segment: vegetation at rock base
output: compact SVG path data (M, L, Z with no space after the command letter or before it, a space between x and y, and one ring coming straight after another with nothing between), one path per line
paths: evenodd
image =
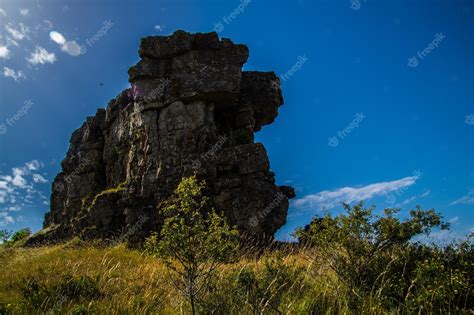
M32 233L30 229L29 228L26 228L19 230L14 233L7 230L0 230L0 239L2 245L3 243L3 246L13 246L13 245L21 243L27 239Z
M75 239L66 244L33 248L25 248L9 244L12 238L8 232L1 234L6 240L0 251L0 314L182 314L196 313L201 314L472 314L474 307L473 285L474 263L473 245L470 239L444 246L431 245L419 242L419 236L428 235L434 229L449 229L435 210L414 209L403 219L398 209L386 209L378 216L372 207L343 205L345 211L336 216L326 215L314 219L311 224L295 233L299 240L298 244L271 244L264 248L237 247L236 234L215 211L207 208L207 199L202 194L203 185L193 177L183 180L177 191L176 198L162 210L166 217L161 233L151 236L144 251L127 249L124 244L108 247Z
M159 235L155 234L148 239L145 247L148 253L158 257L171 272L170 277L176 289L189 298L192 314L195 314L196 303L205 287L209 285L211 278L220 264L232 262L238 247L238 233L236 229L229 227L223 215L219 215L214 209L208 209L208 198L202 194L206 182L198 182L195 176L182 179L177 189L176 201L163 209L162 214L165 219Z

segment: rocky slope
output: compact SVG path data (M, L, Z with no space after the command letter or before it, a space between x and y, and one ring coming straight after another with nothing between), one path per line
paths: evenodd
M255 236L272 235L286 222L288 199L294 197L294 189L284 186L276 186L264 145L254 142L254 132L273 122L283 101L279 80L273 72L246 72L241 70L248 57L247 46L234 44L230 39L219 39L216 33L194 34L178 31L170 36L145 37L141 41L139 52L141 60L129 70L129 78L132 88L124 91L109 103L106 109L100 109L72 134L69 151L62 163L62 172L55 178L51 200L51 211L46 214L43 230L29 240L29 244L47 241L60 241L76 236L87 238L109 238L136 243L159 228L160 220L157 209L172 194L182 177L194 174L208 182L208 193L215 208L224 212L231 224L236 224L240 230Z

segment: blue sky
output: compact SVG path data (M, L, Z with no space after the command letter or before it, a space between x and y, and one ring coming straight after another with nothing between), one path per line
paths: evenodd
M427 1L307 1L179 1L111 1L36 1L0 0L0 228L16 229L27 226L37 230L41 228L44 213L48 211L51 183L67 150L70 135L90 115L129 85L127 69L138 61L137 49L140 37L151 35L167 35L178 29L194 32L219 31L219 35L250 46L250 57L245 70L275 71L282 78L285 102L275 123L264 128L255 137L266 146L278 184L293 185L297 191L297 199L292 201L287 223L277 235L284 239L297 227L307 223L324 209L337 213L340 202L364 200L381 210L385 207L401 207L405 212L416 205L439 210L452 224L452 231L435 234L440 239L460 237L474 230L474 158L472 140L474 130L474 2L465 0Z

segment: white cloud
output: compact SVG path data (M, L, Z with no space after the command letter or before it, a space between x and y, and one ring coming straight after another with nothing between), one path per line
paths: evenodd
M424 192L421 196L424 198L430 195L431 191L429 190L428 190Z
M373 198L373 197L385 195L390 192L395 191L401 188L410 186L416 183L418 176L412 176L389 182L382 182L360 187L346 187L330 191L326 190L315 194L311 194L298 199L292 202L292 206L299 208L313 208L316 210L330 209L338 206L344 202L348 203L357 202Z
M39 170L44 167L44 163L37 160L32 160L19 167L15 167L11 169L11 175L0 175L0 204L6 204L7 207L2 210L17 211L27 203L32 204L35 197L41 202L46 199L42 192L35 189L34 184L41 184L48 181L43 176L32 172ZM16 204L18 200L20 205Z
M18 205L13 205L15 206L11 206L7 208L8 211L13 212L20 211L21 209L22 208Z
M11 182L13 178L11 176L7 175L8 176L0 176L0 179L4 180L8 182Z
M473 205L474 203L474 189L470 189L468 193L464 196L452 202L450 205L464 204Z
M4 69L3 73L4 77L8 77L12 78L16 81L18 82L19 81L22 79L26 79L26 77L22 71L16 71L10 68L4 66L3 71Z
M27 16L29 14L29 10L26 8L23 8L19 9L21 15L23 16Z
M9 23L5 25L5 27L6 31L16 40L22 40L29 37L28 36L30 29L22 23L18 23L18 27L13 26L13 24Z
M402 202L402 205L406 205L412 202L416 199L416 196L414 196L412 197L407 199Z
M54 31L51 31L49 35L50 35L51 40L52 40L58 44L60 45L64 45L66 41L66 40L62 34L58 32Z
M7 212L0 212L0 226L4 227L10 224L14 223L14 221L13 217L9 216Z
M44 164L41 162L37 160L32 160L32 161L25 163L25 167L26 166L28 170L38 170L43 167L44 167Z
M464 240L468 237L468 231L450 230L437 230L432 232L428 235L420 235L415 237L413 241L418 241L429 244L433 243L439 245L445 245Z
M25 171L23 169L19 168L14 168L13 171L14 179L13 177L12 184L15 186L21 188L27 188L27 182L25 178L23 176L25 175Z
M31 53L30 58L26 58L28 62L34 65L40 64L51 63L51 64L55 62L56 61L56 57L54 53L50 53L45 49L39 46L38 45L33 53Z
M10 51L7 46L1 46L0 44L0 58L7 59L9 59L10 55Z
M458 222L459 220L459 216L455 216L457 217L454 217L447 221L451 224L453 224Z
M39 174L33 174L33 181L36 183L46 183L48 182L44 177Z
M19 47L19 43L15 40L14 40L10 37L8 36L6 37L7 45L13 45L17 47Z
M6 12L1 8L0 9L0 15L6 16Z
M81 46L75 41L67 41L65 37L60 33L56 31L51 31L50 34L50 39L57 43L61 48L62 51L67 53L72 56L78 56L82 54L83 52Z
M67 53L72 56L77 56L81 55L82 51L82 49L80 45L75 41L67 41L61 48L61 50Z

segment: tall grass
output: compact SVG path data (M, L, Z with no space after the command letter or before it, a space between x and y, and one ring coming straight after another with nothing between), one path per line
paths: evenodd
M329 259L320 255L317 250L296 245L273 246L258 252L249 245L236 263L221 266L198 302L198 313L205 314L409 314L412 307L409 303L419 303L434 306L430 309L424 308L420 313L457 313L473 314L468 301L450 301L450 305L464 305L464 310L460 307L446 311L442 299L449 297L445 287L464 289L466 279L457 279L455 270L435 262L443 259L422 261L426 268L421 268L413 281L413 288L408 292L407 303L401 303L395 308L387 308L385 301L387 293L400 295L405 292L395 292L396 288L387 289L390 266L378 275L377 284L370 293L355 300L353 292L337 275L328 263ZM0 314L189 314L189 306L170 281L165 266L138 250L131 250L122 245L111 247L103 247L96 244L70 243L56 246L32 248L0 248ZM464 285L456 287L456 281ZM464 292L469 296L473 297L471 292ZM442 276L433 278L433 273Z

